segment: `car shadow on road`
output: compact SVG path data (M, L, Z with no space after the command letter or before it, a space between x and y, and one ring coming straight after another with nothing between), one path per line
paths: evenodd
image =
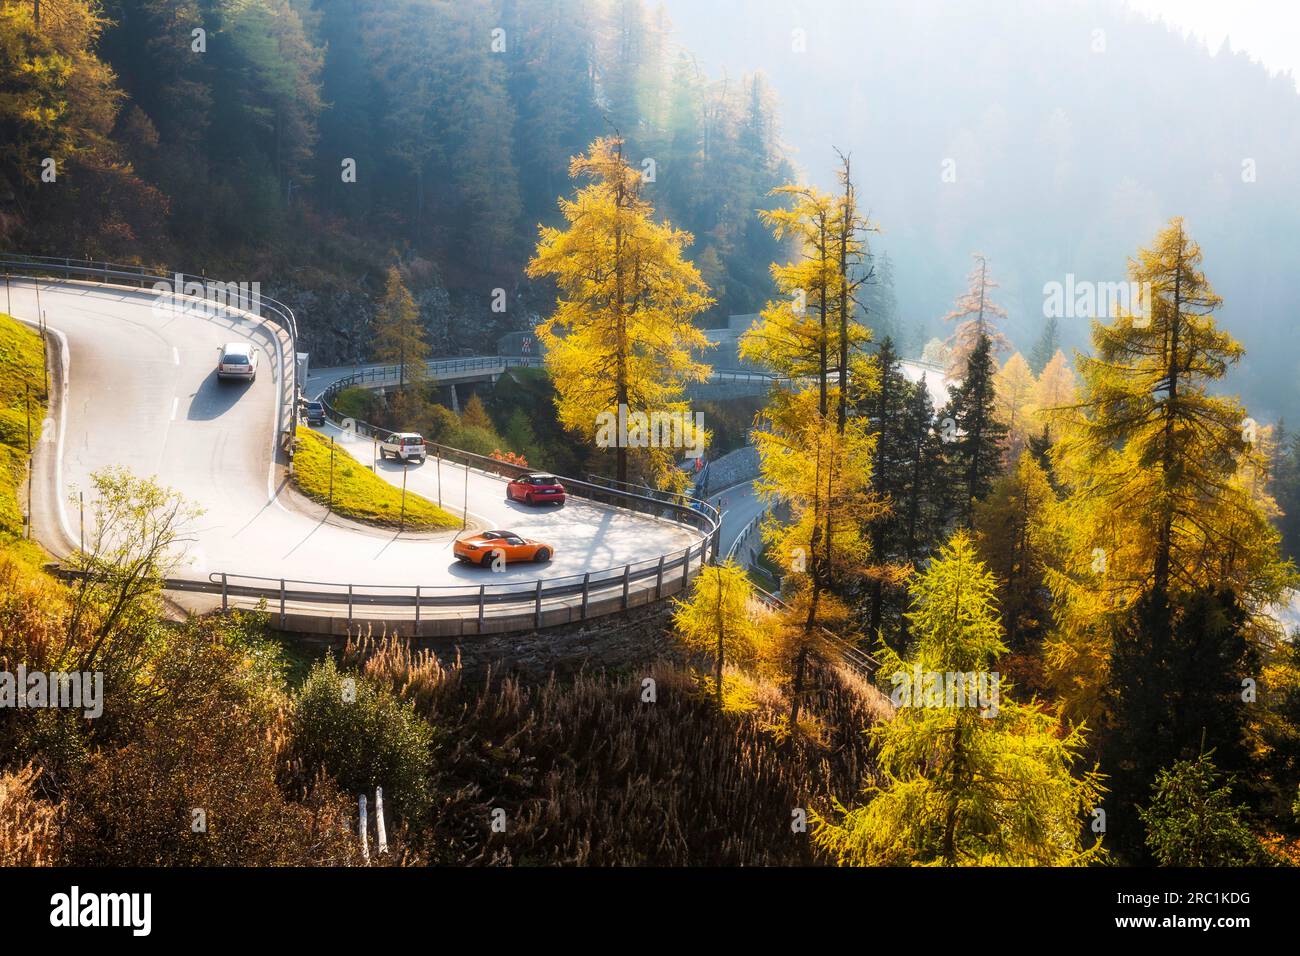
M235 406L244 394L252 388L252 383L241 381L223 381L218 378L217 373L214 369L203 381L191 400L187 418L191 420L209 421L219 418Z
M564 510L564 503L548 503L532 505L505 497L504 502L511 511L529 515L543 514L549 512L558 512Z
M535 589L537 578L548 578L548 584L554 584L553 578L565 578L573 575L555 575L547 570L550 566L549 562L520 562L507 564L504 570L494 571L490 565L472 565L459 560L454 560L448 564L447 569L453 577L467 584L477 586L481 584L492 588L496 586L514 586L521 595Z

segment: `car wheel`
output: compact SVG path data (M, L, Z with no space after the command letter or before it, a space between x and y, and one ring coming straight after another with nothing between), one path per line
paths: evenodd
M542 563L550 560L551 556L550 550L545 547L541 547L535 554L534 558L535 562Z
M526 503L531 506L535 506L536 502L535 496L531 492L526 495Z
M484 567L491 567L493 563L497 551L488 551L483 557L480 563Z

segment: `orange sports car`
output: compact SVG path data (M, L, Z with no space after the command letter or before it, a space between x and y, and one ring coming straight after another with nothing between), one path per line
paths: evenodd
M554 551L549 545L525 538L512 532L500 530L487 530L459 537L454 541L453 552L457 559L474 564L491 565L496 555L501 554L505 563L527 561L542 562L549 561Z

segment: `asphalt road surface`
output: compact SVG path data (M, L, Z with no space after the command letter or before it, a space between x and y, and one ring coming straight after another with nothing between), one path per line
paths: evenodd
M506 501L504 479L452 465L405 466L382 462L376 472L399 487L405 469L408 489L436 501L441 481L443 503L457 513L466 509L470 525L503 527L552 544L556 556L548 565L512 565L500 572L460 565L450 554L454 532L415 534L363 526L331 516L293 492L275 461L276 432L284 400L276 342L259 320L191 300L161 302L153 291L41 280L39 303L67 361L66 396L38 453L38 473L48 479L33 519L37 537L59 554L80 536L77 492L87 493L87 538L93 534L92 473L117 464L176 489L204 512L192 526L192 541L173 576L206 579L210 572L371 586L434 586L532 581L618 567L681 551L699 538L692 530L671 522L583 501L536 509ZM250 341L259 352L259 373L254 383L218 382L215 367L221 344ZM38 314L35 281L12 282L13 314L33 322ZM369 442L339 446L366 463L372 459Z

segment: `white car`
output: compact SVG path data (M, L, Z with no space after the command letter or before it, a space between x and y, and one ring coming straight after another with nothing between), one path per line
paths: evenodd
M242 379L250 382L255 381L257 371L258 355L253 346L247 343L228 343L222 347L217 369L218 379Z
M391 433L379 441L379 452L382 459L390 456L404 462L415 460L422 462L426 459L427 451L424 440L421 435L414 433Z

